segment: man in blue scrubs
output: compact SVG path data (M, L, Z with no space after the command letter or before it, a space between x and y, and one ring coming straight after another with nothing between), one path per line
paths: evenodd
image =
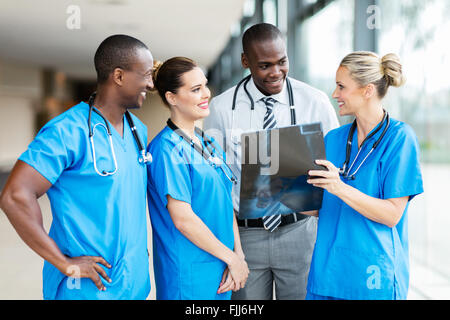
M138 108L142 106L147 91L153 87L152 79L153 59L149 49L140 41L127 35L114 35L104 40L97 50L94 60L98 80L97 93L93 106L106 120L92 111L91 125L94 131L96 165L99 171L115 171L114 152L118 169L114 174L105 176L99 174L94 167L92 144L89 139L88 121L89 105L81 102L46 124L16 163L0 198L1 207L20 236L30 248L45 259L43 274L43 299L145 299L150 291L146 220L146 167L138 162L138 150L129 125L124 119L124 113L129 108ZM49 196L53 218L49 235L44 229L41 211L37 200L45 193ZM140 136L147 142L147 130L145 125L132 115ZM106 133L105 120L109 125L112 135L112 147Z

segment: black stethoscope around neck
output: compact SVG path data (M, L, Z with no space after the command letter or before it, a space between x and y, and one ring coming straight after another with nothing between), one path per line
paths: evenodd
M214 150L212 146L212 141L206 136L202 130L197 127L194 129L196 134L202 137L202 139L206 147L206 151L202 144L200 146L197 144L192 139L169 118L167 121L167 126L185 141L195 150L202 155L202 157L206 160L208 164L215 168L217 167L221 169L225 175L233 184L237 184L237 178L233 173L230 167L220 158L216 155ZM230 173L229 175L223 167L224 164Z
M94 102L96 95L95 91L89 98L88 102L89 106L88 120L89 138L92 150L94 166L96 173L101 176L109 176L115 174L118 168L117 164L116 155L114 149L112 138L112 133L109 126L108 122L104 116L94 107ZM93 137L94 137L95 128L100 125L106 130L110 145L111 153L113 159L114 165L114 170L110 171L102 170L97 169L95 146ZM138 162L142 164L151 163L152 161L152 157L150 153L146 151L142 143L138 134L136 127L128 110L125 112L125 116L132 132L135 141L137 145L139 151ZM93 109L103 120L105 124L99 123L95 124L92 128L91 122L91 118Z
M236 107L237 94L240 87L243 83L243 88L247 96L250 101L250 107L252 112L251 114L250 125L252 128L252 115L254 110L255 104L253 99L247 88L247 85L251 78L251 74L244 78L237 84L233 94L232 107L232 121L231 126L232 126L231 130L233 130L234 118L234 114ZM286 75L285 79L287 88L290 109L291 119L291 125L297 125L296 116L292 87L289 79Z
M350 167L348 167L350 161L352 142L354 133L356 129L357 125L356 118L353 122L348 134L346 146L346 158L342 168L339 169L339 172L342 177L349 180L355 180L355 176L363 164L369 156L372 153L382 140L389 126L390 122L389 115L387 111L383 110L384 114L381 122L377 126L363 141ZM365 143L379 131L385 126L381 134L374 144L373 144L371 149L353 173L350 173Z

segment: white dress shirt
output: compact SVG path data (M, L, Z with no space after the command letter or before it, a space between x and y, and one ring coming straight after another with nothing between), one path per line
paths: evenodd
M232 108L233 96L236 86L229 89L212 99L209 105L210 115L204 120L203 129L206 134L214 138L221 146L226 153L226 160L239 182L233 186L233 205L235 210L239 211L240 180L241 162L241 134L246 132L263 130L263 119L266 112L266 105L261 99L266 97L255 85L252 77L247 85L247 89L254 101L254 112L251 111L251 103L242 85L239 88L236 98L236 107L233 113ZM321 122L324 135L329 131L339 126L335 111L325 93L300 81L290 78L296 113L296 124L306 124L316 122ZM286 80L281 92L270 97L276 100L273 110L278 127L291 126L291 115Z

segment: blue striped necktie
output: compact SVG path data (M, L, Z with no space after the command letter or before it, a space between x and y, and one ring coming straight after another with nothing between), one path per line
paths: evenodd
M265 104L267 109L264 118L263 125L263 129L273 129L276 125L276 120L273 112L273 108L276 100L270 97L261 99ZM282 215L279 214L275 215L266 216L262 217L263 223L265 228L271 232L275 230L279 226L281 222L281 216Z

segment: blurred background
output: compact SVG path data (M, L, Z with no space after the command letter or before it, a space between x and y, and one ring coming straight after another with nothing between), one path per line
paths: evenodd
M124 33L138 38L147 44L155 59L163 61L173 56L183 55L196 60L207 74L213 95L218 94L237 83L246 74L240 63L242 33L254 23L267 22L277 25L286 36L290 63L290 76L308 83L326 92L330 98L335 86L335 72L340 61L347 53L357 50L370 50L382 55L392 52L400 56L407 79L406 86L391 89L384 105L393 117L408 123L414 128L420 143L425 193L415 198L410 205L409 226L411 265L411 281L408 299L450 299L450 212L445 203L450 184L450 79L444 74L450 70L450 0L215 0L151 0L147 1L133 0L1 0L0 5L0 191L15 161L46 122L82 100L86 101L95 86L94 53L101 41L111 34ZM5 215L0 213L0 299L42 299L42 260L23 243L9 223ZM149 95L142 109L133 112L148 126L148 143L164 126L169 114L157 95ZM47 231L52 219L48 199L44 195L40 200ZM342 125L352 119L340 118ZM149 227L149 248L151 248L151 231ZM154 299L155 293L153 289L148 299Z

